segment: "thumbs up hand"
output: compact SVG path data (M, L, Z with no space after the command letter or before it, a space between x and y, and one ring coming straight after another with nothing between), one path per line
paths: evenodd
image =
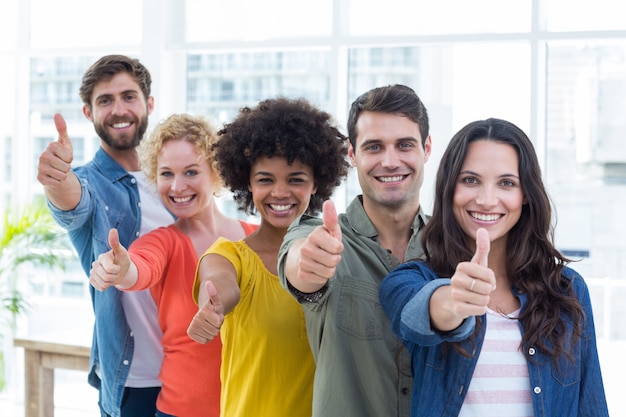
M136 280L128 281L126 276L131 266L131 261L127 251L120 243L117 229L111 229L108 238L111 250L100 255L92 264L89 281L98 290L103 291L112 286L118 286L121 288L129 288Z
M49 143L45 151L39 156L38 172L37 179L45 186L55 186L66 180L68 174L71 168L71 164L73 160L73 148L72 143L68 135L66 123L63 117L59 114L54 114L54 120L55 126L58 133L58 140L53 142Z
M208 300L199 310L194 316L187 330L188 336L193 340L199 343L203 344L207 343L217 336L224 321L224 308L221 297L212 281L206 280L204 288L208 296Z
M338 221L338 217L335 206L332 201L328 200L324 202L322 216L323 224L312 231L299 248L299 255L297 262L298 277L301 283L305 285L310 291L306 291L301 285L301 290L307 292L313 292L324 286L329 279L334 276L337 266L341 260L341 255L344 249L342 241L342 233Z
M461 318L481 315L485 313L490 299L490 295L495 288L496 284L495 276L492 270L488 266L488 259L490 248L490 242L488 232L482 228L477 230L476 235L476 251L470 262L459 263L454 274L451 279L451 294L455 313Z

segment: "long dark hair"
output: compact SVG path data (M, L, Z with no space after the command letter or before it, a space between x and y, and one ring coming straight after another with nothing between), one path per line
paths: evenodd
M439 276L451 277L458 263L472 259L473 251L467 244L467 237L453 215L453 201L457 180L471 142L479 140L489 140L511 145L518 155L520 181L525 200L519 222L509 231L506 243L506 272L513 287L527 295L528 301L519 318L525 330L520 344L524 347L535 347L556 360L561 353L572 359L568 347L581 335L584 312L571 287L571 282L562 276L562 269L570 260L564 257L554 246L554 226L552 220L552 204L543 183L538 159L531 141L523 131L508 121L493 118L471 122L454 135L444 153L437 173L433 214L422 235L422 242L427 262ZM563 316L569 317L573 323L573 339L565 340L568 331Z

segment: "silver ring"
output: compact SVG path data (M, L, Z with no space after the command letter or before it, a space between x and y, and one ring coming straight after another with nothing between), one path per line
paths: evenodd
M476 279L473 279L470 286L469 290L472 292L473 292L473 289L476 282Z

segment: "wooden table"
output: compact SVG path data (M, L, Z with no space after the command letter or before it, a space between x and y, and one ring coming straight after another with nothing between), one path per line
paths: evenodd
M34 338L17 338L13 341L15 346L24 348L25 382L25 417L54 417L54 368L89 371L90 344L82 342L73 343L58 335L48 337Z

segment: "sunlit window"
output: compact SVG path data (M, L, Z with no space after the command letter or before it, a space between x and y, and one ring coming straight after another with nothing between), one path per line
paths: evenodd
M544 4L546 15L547 29L553 31L576 31L599 30L626 30L626 19L624 19L624 3L620 0L544 0Z
M31 68L30 89L31 97L30 101L31 113L35 114L38 120L51 122L54 113L62 113L67 121L85 121L82 111L82 101L78 93L83 72L97 57L72 57L43 57L33 58L31 62Z
M0 8L1 11L0 16L0 58L2 49L11 49L15 47L18 34L17 28L18 16L18 0L3 0L3 4Z
M258 41L281 38L302 38L314 36L330 36L332 32L333 11L332 0L303 1L279 0L231 0L227 1L203 0L185 0L186 14L185 40L189 42L216 42L225 40L238 41Z
M276 51L241 53L193 54L188 56L187 87L187 110L192 113L204 115L219 123L224 123L235 117L242 105L255 105L259 100L280 95L295 98L303 97L323 108L328 109L330 93L329 55L327 51L309 50L311 51Z
M435 35L469 33L499 33L526 32L530 30L531 0L477 0L473 1L457 0L415 1L397 0L349 0L349 31L351 35L362 36Z
M142 40L142 23L143 19L142 0L110 0L100 3L92 3L81 0L30 0L31 4L30 37L30 45L37 48L56 47L62 45L66 47L89 47L111 45L139 45Z

